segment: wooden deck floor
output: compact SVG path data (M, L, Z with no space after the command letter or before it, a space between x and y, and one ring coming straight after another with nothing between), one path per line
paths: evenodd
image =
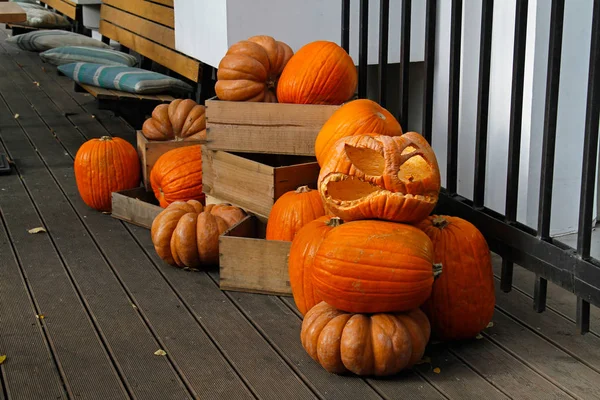
M16 165L12 175L0 176L0 354L8 357L0 367L0 400L15 399L228 399L496 399L600 399L600 330L580 337L574 324L575 298L550 284L547 312L538 315L532 308L533 275L517 267L515 274L516 289L507 295L498 291L497 308L492 327L486 329L481 338L463 343L430 346L425 362L412 371L387 379L362 379L328 374L310 359L299 344L300 319L290 298L220 291L216 272L187 272L165 265L155 255L148 230L129 225L85 207L78 194L71 166L78 147L88 138L110 134L134 141L134 131L121 120L97 109L92 97L73 92L69 80L57 76L54 68L41 64L37 54L17 51L3 43L7 32L0 28L0 151L5 151ZM600 327L600 314L593 309L593 329ZM47 233L29 234L28 229L45 226ZM166 351L166 356L153 355L159 349Z

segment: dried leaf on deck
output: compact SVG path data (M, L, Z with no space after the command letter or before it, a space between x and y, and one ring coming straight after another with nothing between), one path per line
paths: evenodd
M20 115L17 113L14 115L15 120L16 119L18 119Z
M433 372L437 374L441 373L441 369L438 367L437 367L433 369Z
M38 314L37 316L36 314L36 318L40 319L44 319L46 317L42 314Z
M490 328L494 326L494 322L492 321L490 322L489 322L487 326L486 327L486 328Z
M154 355L161 356L165 356L167 354L164 350L160 349L155 352L154 351Z
M35 234L43 232L47 232L45 228L41 227L37 227L35 228L30 229L27 231L31 234Z
M4 363L6 361L7 357L6 355L0 355L0 365Z
M39 87L40 85L40 83L36 81L32 82L37 86Z
M483 339L483 336L481 334L477 334L475 338L479 340L479 339Z

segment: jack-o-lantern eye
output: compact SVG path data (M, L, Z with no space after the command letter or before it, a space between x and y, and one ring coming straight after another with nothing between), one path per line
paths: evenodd
M384 174L385 166L385 158L379 151L365 147L357 147L346 144L345 147L345 151L346 155L354 167L367 175L374 176L380 176Z
M408 146L402 151L401 156L409 156L400 166L398 173L398 177L401 182L405 184L410 184L416 181L421 181L432 175L433 171L431 166L418 150L418 149L412 146Z

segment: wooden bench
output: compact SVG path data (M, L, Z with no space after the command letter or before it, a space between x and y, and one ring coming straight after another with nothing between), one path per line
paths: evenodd
M16 23L26 21L27 18L26 13L22 7L17 4L13 2L5 2L0 4L0 23Z
M72 26L71 28L57 28L64 30L71 30L74 32L85 34L91 37L91 31L84 28L83 21L82 6L70 0L40 0L41 4L46 6L55 12L64 16L71 22ZM16 21L6 26L12 30L12 34L17 35L29 32L34 30L38 30L39 28L32 27L21 25ZM27 20L24 19L18 22Z

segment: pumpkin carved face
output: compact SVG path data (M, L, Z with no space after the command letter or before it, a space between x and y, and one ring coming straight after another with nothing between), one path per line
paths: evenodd
M326 208L345 221L364 219L379 219L400 222L417 222L428 216L437 203L441 183L437 160L432 149L424 138L419 133L409 132L401 136L394 137L372 134L358 135L338 140L327 156L319 177L318 187Z

